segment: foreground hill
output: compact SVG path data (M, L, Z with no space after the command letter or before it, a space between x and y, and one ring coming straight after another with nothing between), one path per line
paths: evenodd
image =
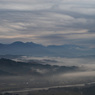
M7 59L2 58L1 60L0 58L0 75L50 75L54 74L63 73L77 71L78 69L78 67L74 66L69 66L71 67L67 66L61 66L53 65L55 66L47 65L43 65L40 63L32 62L30 63L18 62Z

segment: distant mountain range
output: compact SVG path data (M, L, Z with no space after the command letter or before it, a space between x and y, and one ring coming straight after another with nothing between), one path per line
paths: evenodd
M39 44L34 43L30 42L25 43L18 41L10 44L0 44L0 55L10 54L13 55L25 55L38 56L42 56L48 54L46 55L50 55L53 53L51 52L45 47Z
M54 66L46 64L48 65L45 65L41 64L41 61L40 63L34 62L28 63L22 62L18 62L11 60L3 58L1 59L0 60L0 76L11 75L31 75L34 76L32 75L36 76L35 75L39 76L37 75L41 76L39 75L43 76L42 75L46 76L50 75L48 76L55 74L63 73L70 72L78 71L80 69L78 67L74 66L60 66L54 65Z
M31 56L55 56L59 57L57 56L64 57L79 57L84 56L95 55L95 49L93 48L94 49L89 49L89 48L76 45L68 44L70 45L58 45L60 46L56 45L44 46L40 44L38 44L31 42L27 42L25 43L19 41L9 44L4 44L0 43L0 55L7 55L5 54L14 55L24 55L28 56L26 55Z

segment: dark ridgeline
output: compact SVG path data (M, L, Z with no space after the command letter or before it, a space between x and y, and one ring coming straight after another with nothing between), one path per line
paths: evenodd
M47 47L40 44L38 44L31 42L27 42L25 43L19 41L9 44L0 44L0 55L8 55L6 54L13 55L24 55L28 56L26 55L35 56L53 56L57 57L55 56L62 57L82 57L89 56L87 57L92 56L94 56L95 52L95 49L94 48L90 49L87 47L80 46L76 45L68 44L70 45L58 45L60 46L56 45L52 45L48 46Z
M43 65L40 63L34 62L28 63L22 62L18 62L7 59L2 58L1 60L0 58L0 75L3 75L1 76L6 75L39 75L50 76L54 74L57 74L69 72L77 71L79 68L75 66L59 66L55 65L53 66L46 64L47 65ZM46 71L48 72L43 72Z
M51 54L51 52L50 52L45 48L47 47L42 46L42 45L31 42L24 43L19 41L9 44L0 44L0 55L4 55L8 54L15 55L30 55L37 56L35 55L41 56L47 54Z

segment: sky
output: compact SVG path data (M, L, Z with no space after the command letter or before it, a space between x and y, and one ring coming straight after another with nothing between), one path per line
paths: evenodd
M32 42L33 42L45 45L58 45L71 44L82 45L90 47L95 47L95 6L95 0L0 0L0 43L10 43L15 41Z

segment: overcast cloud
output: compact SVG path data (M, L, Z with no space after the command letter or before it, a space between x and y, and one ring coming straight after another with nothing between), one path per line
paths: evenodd
M31 41L45 45L56 44L56 45L61 44L75 44L91 46L93 47L94 46L95 36L95 0L0 0L0 42L3 43L10 43L18 40L26 42L28 41L32 42Z

